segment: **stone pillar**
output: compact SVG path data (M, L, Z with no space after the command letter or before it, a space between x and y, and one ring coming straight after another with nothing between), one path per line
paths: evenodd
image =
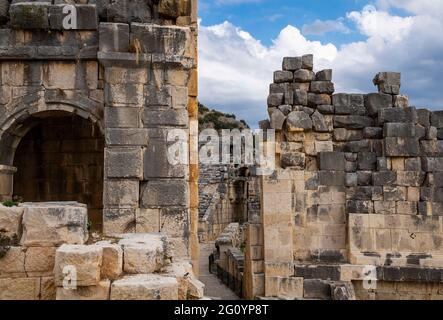
M13 181L14 173L16 173L17 172L17 168L11 166L1 165L0 166L0 201L11 200L13 195Z
M262 179L262 197L261 201L262 207L262 218L264 241L264 262L265 284L265 297L278 296L281 279L290 277L294 275L293 262L293 214L292 210L293 186L293 178L290 170L278 170L271 176L264 176Z

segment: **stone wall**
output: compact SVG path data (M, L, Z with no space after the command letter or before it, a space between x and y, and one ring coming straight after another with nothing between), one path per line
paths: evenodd
M379 93L361 94L335 94L331 70L313 71L313 55L283 58L282 70L274 72L274 82L270 87L268 102L269 119L260 123L261 127L276 129L278 167L274 174L262 179L262 218L260 226L263 238L263 255L264 296L282 296L303 297L295 287L304 285L297 278L306 279L306 274L294 272L294 265L309 269L313 266L338 264L358 266L379 266L395 268L379 275L379 283L405 281L413 288L416 281L441 282L441 261L443 230L440 171L443 160L442 112L416 108L409 105L407 96L400 95L400 73L381 72L373 79ZM253 283L253 272L247 257L245 264L249 283ZM333 275L326 272L323 280L331 279ZM390 272L399 272L400 276L394 278ZM258 283L251 289L263 287ZM254 248L251 242L247 252ZM413 266L413 271L403 276Z
M35 119L50 112L59 111L77 115L96 125L104 138L103 181L103 216L97 223L106 235L131 232L165 232L182 248L176 252L184 256L191 255L196 269L198 257L198 197L197 122L198 118L197 89L197 0L126 1L77 1L14 1L0 16L2 27L0 31L0 68L1 72L0 101L0 199L7 200L17 193L13 186L14 173L21 168L14 167L14 158L21 141L35 125ZM190 165L171 166L167 160L166 136L169 130L182 129L189 148ZM62 8L67 4L73 5L77 24L64 25L66 15ZM59 201L68 200L64 195L60 195ZM82 149L78 142L75 148Z
M202 299L204 286L194 276L190 262L177 256L180 249L165 234L123 234L110 238L88 238L87 206L74 202L24 203L17 207L8 207L0 206L0 300L175 300Z

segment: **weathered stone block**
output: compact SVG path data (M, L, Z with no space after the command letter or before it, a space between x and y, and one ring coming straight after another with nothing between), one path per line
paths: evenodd
M393 104L392 96L388 94L378 93L373 93L365 96L365 106L370 116L371 115L376 115L379 111L380 110L388 108L392 108Z
M282 93L273 93L269 95L267 101L268 107L275 107L275 108L283 104L284 104L284 94Z
M393 97L393 101L394 107L399 108L405 108L409 107L409 100L408 96L402 95L394 95Z
M334 127L339 128L358 129L362 129L366 127L371 127L374 125L374 121L371 117L363 116L355 116L349 115L351 116L334 116L333 120L334 122Z
M375 170L376 168L377 161L377 157L376 153L368 152L362 152L358 154L358 169L361 170Z
M384 201L406 201L407 197L407 189L404 187L384 186L383 189L384 197Z
M111 282L108 280L104 280L93 286L85 286L79 287L75 289L66 289L62 287L58 287L56 293L56 300L73 300L77 301L82 300L109 300L110 296L110 292Z
M441 111L435 111L431 113L430 116L431 125L439 129L442 128L443 128L443 112Z
M139 197L139 181L129 180L120 180L105 180L104 185L104 203L110 206L123 206L138 205Z
M38 300L40 292L40 278L5 278L0 280L0 300Z
M342 171L319 171L319 181L320 185L327 186L345 186L346 182L346 172Z
M382 186L391 185L391 186L396 184L397 177L397 173L394 171L381 171L379 172L373 172L373 182L375 186Z
M332 94L335 90L334 85L332 82L328 81L312 81L310 85L310 92L321 94Z
M5 236L10 237L16 236L19 237L21 236L21 225L24 209L17 207L6 207L0 204L0 233Z
M21 240L21 244L27 246L46 246L50 247L60 245L64 243L73 244L82 244L86 242L88 238L87 224L88 218L86 206L75 202L61 202L59 203L25 203L20 206L24 208L23 223L23 234Z
M123 239L119 241L119 245L123 247L124 255L124 262L123 269L126 273L135 274L139 273L144 274L152 273L160 270L164 264L166 240L163 236L151 234L130 234L126 235L125 234Z
M9 249L5 250L4 253L0 259L0 278L10 275L21 275L25 276L25 250L21 247L13 246L9 246Z
M300 170L303 170L305 167L305 154L303 153L297 153L291 152L289 153L283 153L281 156L280 163L282 168L288 168L288 167Z
M385 140L385 155L393 157L414 157L420 155L420 147L418 139L411 138L393 137L386 137Z
M72 270L75 270L76 280L77 286L83 287L86 286L96 286L100 281L100 275L103 253L103 249L99 246L71 245L63 245L56 251L54 272L55 274L55 282L57 286L63 286L64 280L67 274L71 275Z
M422 167L424 171L429 172L443 172L443 158L426 157L422 157Z
M411 123L385 123L384 128L384 137L397 137L410 138L414 138L416 135L415 125Z
M186 206L188 203L188 185L185 181L179 180L167 180L157 181L153 180L146 183L142 186L141 195L141 206L145 208L151 206Z
M116 244L112 244L107 241L102 241L95 244L101 247L103 251L101 270L101 278L106 279L115 280L122 274L123 270L123 251L121 246Z
M111 300L178 300L178 283L176 279L171 277L165 277L158 275L137 275L133 276L127 276L112 283L111 290Z
M328 94L324 94L308 93L308 106L328 105L331 105L332 101L331 100L331 96Z
M407 108L396 108L384 109L380 109L378 116L378 120L379 124L383 124L387 122L401 123L411 123L416 124L418 121L418 117L416 109L417 108L411 107Z
M329 132L333 130L332 116L325 116L320 113L316 111L311 115L312 123L313 121L314 130L317 132Z
M295 89L297 90L294 90L293 98L293 102L292 104L296 105L307 106L308 102L308 96L307 91L301 90Z
M312 121L308 114L302 111L294 111L289 114L287 118L286 125L288 131L298 131L311 130L313 125Z
M118 23L100 23L99 30L99 51L104 52L129 52L129 29L130 29L128 24Z
M129 108L117 107L119 108L111 107L106 107L104 115L105 115L105 124L107 128L138 128L141 122L140 117L140 112L138 108Z
M400 73L390 72L381 72L376 75L373 81L374 85L377 85L380 92L388 94L398 95L400 90L401 82L401 75Z
M316 81L332 81L332 69L327 69L319 71L316 74Z
M363 129L363 137L366 139L382 139L383 137L383 128L377 127L367 127Z
M335 141L343 142L346 141L358 141L363 139L363 135L361 130L350 130L343 128L335 128L333 132L333 136Z
M125 128L121 129L115 128L116 129L110 128L106 130L105 136L106 140L106 144L110 146L114 145L117 146L146 146L148 143L148 133L147 129L135 129Z
M313 64L314 58L312 54L302 55L302 69L312 70L313 68Z
M418 187L422 185L425 179L425 173L416 171L397 171L397 184L400 186L413 186Z
M278 109L276 109L276 110L272 112L270 121L271 127L272 128L276 130L281 130L286 119L286 117L282 111Z
M104 234L111 236L117 234L129 232L135 232L135 226L134 221L136 221L136 217L138 209L131 207L121 207L119 208L106 208L103 210L103 214Z
M319 154L318 152L319 166L319 170L323 170L344 171L345 167L345 161L344 154L340 152L320 152Z
M443 141L438 141L434 140L432 141L420 141L420 143L421 155L424 156L439 157L443 156Z
M27 273L52 273L54 266L56 247L29 247L26 251L25 265L25 269Z
M11 26L16 29L36 29L45 30L49 28L49 23L48 10L50 2L43 2L39 3L37 2L31 3L15 3L11 5L9 10L10 20Z
M287 71L275 71L274 74L274 83L281 83L288 82L292 82L294 76L293 72Z
M105 170L107 178L128 178L141 179L143 176L143 149L140 147L126 147L124 148L118 147L105 148Z
M284 70L291 71L295 71L302 68L302 58L300 57L284 57L283 60L282 69Z
M170 152L175 149L171 148L172 143L169 143L164 140L158 139L151 139L147 147L144 152L144 177L147 181L153 178L178 178L185 177L187 168L184 162L180 162L180 159L171 158ZM184 145L188 141L181 141ZM164 161L159 161L159 159L164 159ZM177 163L173 162L177 160Z

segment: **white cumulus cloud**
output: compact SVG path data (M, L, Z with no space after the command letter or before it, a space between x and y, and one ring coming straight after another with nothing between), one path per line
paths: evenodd
M282 58L286 56L297 56L313 52L315 56L315 69L333 68L333 80L336 86L336 92L368 92L376 90L370 81L378 71L402 71L402 92L408 94L412 103L418 106L443 107L443 93L440 76L443 72L443 15L437 16L434 11L428 14L413 6L403 8L411 12L411 16L407 17L394 16L386 11L389 7L396 5L394 0L382 0L386 2L378 7L366 6L362 10L348 13L346 18L356 26L357 30L367 38L363 41L353 42L338 47L331 43L324 43L309 40L294 26L286 26L268 47L247 32L228 22L212 26L200 25L199 36L199 53L200 101L206 105L233 113L246 120L253 126L257 126L257 121L267 118L266 101L269 85L272 81L273 71L280 69Z

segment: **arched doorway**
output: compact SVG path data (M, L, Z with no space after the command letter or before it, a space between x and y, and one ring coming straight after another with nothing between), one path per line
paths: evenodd
M46 111L29 116L22 125L28 129L16 147L13 165L18 171L14 174L13 195L27 202L64 201L77 201L87 205L92 230L102 230L103 192L104 137L102 133L96 124L73 113L62 111Z

